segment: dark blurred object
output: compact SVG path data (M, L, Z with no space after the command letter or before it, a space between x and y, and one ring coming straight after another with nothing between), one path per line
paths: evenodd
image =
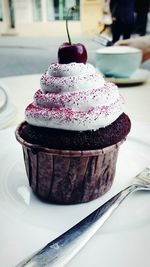
M117 42L120 38L122 36L124 40L130 38L134 28L134 12L135 14L134 0L110 0L110 8L112 19L112 24L111 28L113 39L113 43Z
M113 42L112 41L108 41L106 45L107 46L112 46L113 44Z
M95 35L93 38L93 40L100 44L102 46L111 46L113 44L111 38L110 40L109 36L98 34L99 35Z
M98 35L94 36L93 40L97 42L102 46L111 46L112 45L112 41L109 36L105 35L103 35L103 34L107 28L109 26L105 24L104 26L103 24L103 27L100 31Z
M140 34L138 35L143 36L147 33L146 32L148 17L148 13L150 9L150 0L135 0L135 4L136 18L135 33Z

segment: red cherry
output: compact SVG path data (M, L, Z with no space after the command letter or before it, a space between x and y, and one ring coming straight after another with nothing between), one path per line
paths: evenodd
M74 44L71 43L71 40L68 28L68 18L70 10L72 12L76 10L76 8L74 7L70 7L72 8L69 8L66 19L66 28L68 39L69 42L64 43L59 47L58 54L58 62L61 64L65 64L73 62L79 63L83 63L85 64L87 60L87 53L86 49L84 45L80 43Z
M83 63L85 64L87 60L87 53L86 49L84 45L80 43L74 44L64 43L59 47L58 54L58 62L61 64L65 64L73 62L79 63Z

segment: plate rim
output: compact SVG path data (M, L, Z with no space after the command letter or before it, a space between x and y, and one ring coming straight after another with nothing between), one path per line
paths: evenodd
M126 84L124 85L132 84L136 84L143 83L149 80L150 78L150 77L146 77L134 78L133 76L133 79L131 75L131 77L124 78L114 77L108 77L104 76L104 78L108 81L113 82L117 84ZM150 70L145 69L141 68L140 68L136 71L141 71L148 74L149 73L150 75Z

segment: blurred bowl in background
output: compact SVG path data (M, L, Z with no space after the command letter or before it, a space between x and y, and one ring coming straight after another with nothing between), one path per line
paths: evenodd
M139 69L142 59L142 53L140 49L134 48L127 46L111 46L109 47L105 47L97 50L96 53L96 60L95 58L96 64L96 68L103 74L107 77L126 78L130 77L137 69Z

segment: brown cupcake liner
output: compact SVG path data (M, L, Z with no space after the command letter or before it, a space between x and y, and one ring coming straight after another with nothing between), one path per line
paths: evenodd
M116 144L102 149L82 151L62 150L45 148L38 145L29 143L22 139L20 135L23 124L21 124L16 130L16 138L22 145L26 170L30 185L34 193L40 198L48 202L64 204L71 204L87 202L101 196L109 190L113 182L115 174L117 158L119 147L123 140Z

